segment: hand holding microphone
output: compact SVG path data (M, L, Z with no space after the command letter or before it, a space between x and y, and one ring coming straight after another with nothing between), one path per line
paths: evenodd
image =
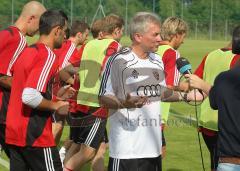
M205 82L197 76L193 74L192 75L191 69L191 65L187 59L182 57L181 57L177 59L176 64L177 68L182 75L184 75L184 76L189 82L190 87L193 88L198 89L201 94L202 94L202 84Z
M188 92L190 93L185 94L184 99L191 101L198 100L196 101L201 101L203 100L205 96L202 90L205 90L205 87L206 83L201 79L197 76L193 74L192 74L191 70L191 66L189 62L186 58L181 57L179 58L178 58L176 62L177 68L182 75L188 80L188 85L189 83L190 88L197 89L199 93L197 93L194 91Z
M200 91L203 89L205 82L200 78L196 75L192 74L187 74L185 75L184 75L187 79L189 82L190 87L193 88L198 89Z

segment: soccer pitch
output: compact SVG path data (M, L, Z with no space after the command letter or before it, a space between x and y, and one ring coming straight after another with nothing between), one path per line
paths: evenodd
M188 105L184 103L173 103L171 106L171 111L179 114L174 114L170 115L169 120L166 128L165 135L167 143L167 151L166 156L163 160L163 171L200 171L202 170L200 154L196 128L194 126L194 121L190 120L195 118L194 107ZM188 59L192 65L193 70L199 65L203 57L209 52L215 49L220 48L225 46L229 42L223 41L194 40L187 39L182 45L179 50L182 56ZM206 147L202 139L201 141L203 149L204 162L206 170L210 170L209 155ZM70 127L66 126L61 140L63 140L68 136L69 128ZM130 41L128 38L124 37L121 42L124 45L130 45ZM0 171L6 171L7 169L1 165L1 160L0 163ZM6 156L4 154L0 154L0 158L7 160ZM107 167L108 159L108 154L106 154L105 160L105 164ZM36 38L28 40L30 45ZM83 171L90 171L88 165Z

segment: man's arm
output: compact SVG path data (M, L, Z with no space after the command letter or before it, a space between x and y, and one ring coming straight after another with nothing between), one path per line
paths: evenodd
M181 97L180 92L174 91L170 89L168 89L164 91L163 92L160 98L161 98L160 100L164 102L178 102L183 100L182 95Z
M58 114L63 115L67 115L69 110L69 102L63 101L58 101L56 102L48 100L44 98L43 98L41 102L37 107L37 109L42 110L58 111L57 112Z
M27 105L32 108L36 108L40 110L49 111L58 111L60 115L61 114L63 115L68 114L69 103L64 101L59 101L53 102L55 101L48 100L43 97L40 92L35 89L26 87L28 88L26 88L24 89L22 95L22 102L26 105Z

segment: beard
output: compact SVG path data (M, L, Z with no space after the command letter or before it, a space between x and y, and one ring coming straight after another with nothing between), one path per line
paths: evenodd
M62 46L63 41L59 41L54 43L54 48L57 49L61 48Z

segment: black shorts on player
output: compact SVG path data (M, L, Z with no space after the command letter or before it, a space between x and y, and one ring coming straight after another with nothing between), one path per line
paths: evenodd
M111 158L110 156L109 160L108 171L145 171L162 171L162 166L161 156L154 158L147 158L129 159L121 159Z
M8 146L5 142L5 133L6 125L5 124L1 124L0 122L0 143L2 147L2 148L8 157L10 158L10 153L8 147Z
M59 155L59 153L56 147L43 148L35 147L19 147L10 145L9 148L11 157L10 164L10 171L30 171L28 170L35 171L53 171L51 170L57 171L61 171L63 170L61 161Z
M79 144L84 144L91 147L95 149L97 149L103 140L104 140L105 142L104 137L106 126L106 122L108 121L104 118L97 117L93 115L89 114L81 113L83 112L78 112L77 115L71 115L71 120L73 121L71 125L71 135L73 139L74 143Z

